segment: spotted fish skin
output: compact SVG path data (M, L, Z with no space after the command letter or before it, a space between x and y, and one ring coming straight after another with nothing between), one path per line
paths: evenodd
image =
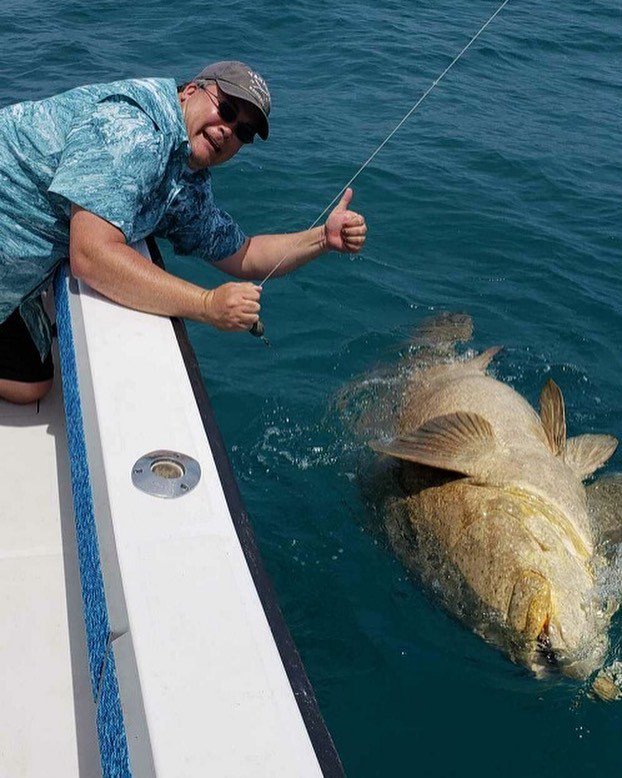
M403 495L392 503L386 523L397 555L429 585L453 614L539 675L551 663L570 676L584 679L601 666L608 648L607 628L618 601L604 601L595 583L605 561L599 550L593 520L589 516L583 479L608 459L618 443L613 436L587 435L567 440L563 397L558 387L549 381L541 394L539 415L515 390L487 374L487 366L498 349L492 349L470 360L451 360L436 364L428 358L424 367L414 370L406 387L396 423L397 435L392 441L371 441L374 450L399 460Z

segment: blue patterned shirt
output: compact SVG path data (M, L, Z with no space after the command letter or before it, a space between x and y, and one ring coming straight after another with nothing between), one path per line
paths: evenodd
M83 86L41 101L19 103L0 110L0 324L18 307L43 358L50 348L50 327L39 300L40 292L47 286L57 265L69 256L69 220L72 202L120 228L129 244L151 234L170 239L177 254L194 254L213 263L237 252L246 237L230 216L215 206L209 170L193 172L188 166L190 147L174 80L164 79L139 79Z

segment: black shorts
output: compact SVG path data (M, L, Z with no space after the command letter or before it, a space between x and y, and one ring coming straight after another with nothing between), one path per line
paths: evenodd
M52 378L54 371L51 353L43 361L17 308L5 321L0 324L0 379L4 379L32 383L42 382Z

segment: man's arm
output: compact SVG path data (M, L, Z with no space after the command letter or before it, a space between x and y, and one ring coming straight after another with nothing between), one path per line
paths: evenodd
M239 251L231 256L217 262L215 266L233 276L244 279L262 280L279 264L274 276L286 275L328 251L338 251L350 253L358 253L364 244L367 229L364 218L360 215L347 209L354 193L348 188L339 203L331 213L325 224L299 233L263 235L257 235L247 239Z
M277 263L284 259L274 276L281 276L289 273L326 252L326 244L324 234L324 227L316 227L311 230L288 234L256 235L247 239L238 252L216 263L215 267L237 278L252 280L261 280L267 276Z
M70 262L72 273L101 294L127 307L151 313L187 318L207 323L224 330L249 330L258 319L260 288L250 283L230 283L208 290L183 280L157 267L128 245L122 232L105 220L77 206L72 204L70 231Z

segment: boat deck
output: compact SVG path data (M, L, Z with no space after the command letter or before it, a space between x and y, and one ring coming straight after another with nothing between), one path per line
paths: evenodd
M26 776L101 776L99 752L87 659L64 417L59 381L41 403L17 407L0 401L0 446L3 452L0 474L0 655L0 696L3 702L0 718L0 773L15 778Z
M271 777L342 775L342 768L262 564L195 359L180 322L124 309L70 278L58 282L60 361L55 343L57 374L52 392L39 404L19 407L0 402L0 445L2 449L0 520L0 775L15 778L122 778L192 778L205 775ZM133 482L137 460L162 449L190 456L201 467L198 485L176 499L164 499L137 489ZM145 243L138 248L149 258Z

